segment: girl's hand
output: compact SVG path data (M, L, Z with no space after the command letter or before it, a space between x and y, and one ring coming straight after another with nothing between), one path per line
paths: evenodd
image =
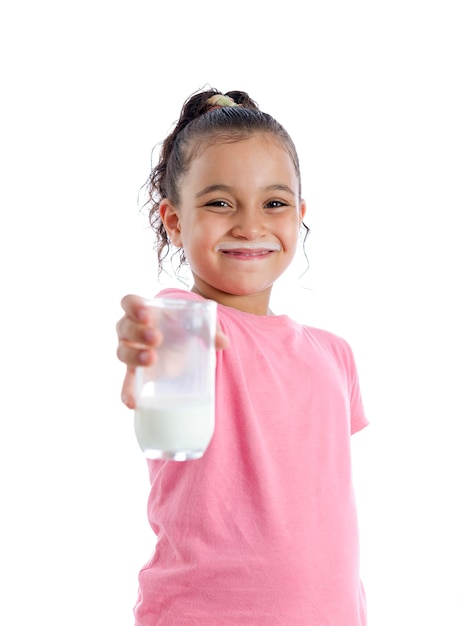
M118 359L127 365L127 370L122 386L121 399L126 406L131 409L135 408L134 386L135 380L135 367L140 366L150 365L156 361L156 349L162 341L162 335L156 328L149 309L144 303L144 299L135 295L126 295L120 303L124 311L123 317L117 322L116 329L118 338L117 355ZM228 338L218 329L216 336L216 350L226 349L229 344Z

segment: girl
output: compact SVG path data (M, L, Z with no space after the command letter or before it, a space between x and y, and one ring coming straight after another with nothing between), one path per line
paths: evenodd
M353 355L346 341L326 331L301 325L284 315L274 315L269 308L272 286L294 258L306 208L302 199L298 157L293 142L284 128L243 92L220 93L213 89L194 94L184 105L178 123L162 145L159 161L148 179L150 222L156 233L160 265L173 246L192 270L192 290L164 289L158 294L165 297L216 300L218 304L216 430L203 458L185 462L149 460L150 491L147 515L157 539L155 552L139 574L139 596L134 611L137 626L173 625L322 626L366 626L364 591L359 576L359 552L357 520L351 474L350 435L366 426ZM153 363L161 339L140 297L126 296L122 301L124 314L117 324L119 359L128 365L121 396L128 407L134 408L133 381L135 366Z

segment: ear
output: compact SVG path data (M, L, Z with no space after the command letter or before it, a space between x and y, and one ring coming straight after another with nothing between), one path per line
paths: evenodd
M306 204L305 200L302 199L300 203L300 213L299 211L300 219L300 226L303 221L306 214Z
M181 230L181 225L178 212L172 203L168 199L164 199L160 202L159 209L159 213L164 226L170 240L175 247L182 247Z

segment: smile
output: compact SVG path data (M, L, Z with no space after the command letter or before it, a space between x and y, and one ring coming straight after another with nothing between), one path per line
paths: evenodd
M264 249L260 249L252 250L246 249L224 250L219 251L226 255L239 259L251 259L262 258L268 256L274 252L274 250Z
M276 242L251 242L245 243L242 241L225 241L218 244L215 250L221 253L238 259L257 259L264 258L275 252L280 252L281 248L280 244Z

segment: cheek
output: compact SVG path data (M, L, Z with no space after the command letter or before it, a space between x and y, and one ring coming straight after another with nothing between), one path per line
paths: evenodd
M282 224L282 228L281 232L284 245L292 249L297 245L299 235L300 227L300 223L298 219L295 219L290 222L285 223L287 224Z
M210 225L196 221L195 223L184 224L184 238L181 234L183 248L188 258L189 257L195 258L199 261L206 257L206 253L213 247L215 242L214 237L213 230Z

